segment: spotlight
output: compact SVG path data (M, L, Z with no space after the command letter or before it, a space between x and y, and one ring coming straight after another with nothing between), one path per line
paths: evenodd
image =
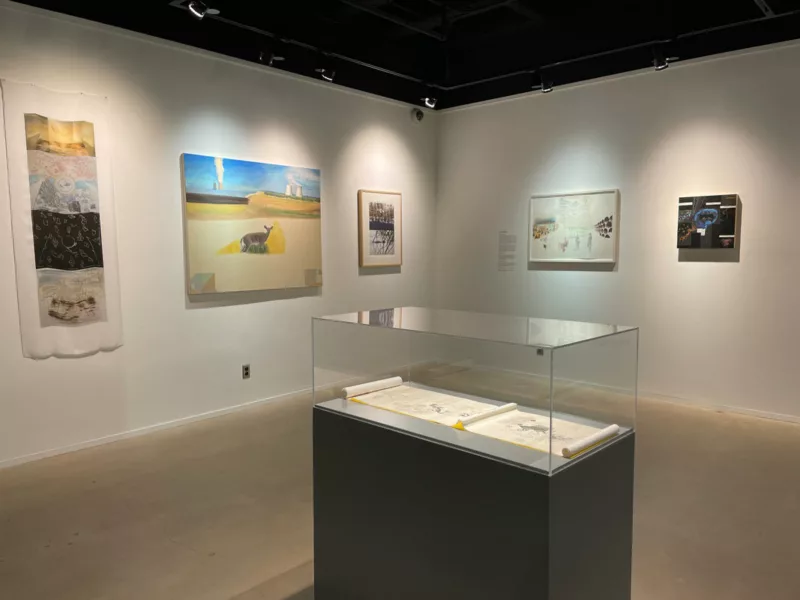
M191 0L188 4L188 9L191 15L195 17L196 19L201 20L204 18L208 10L208 6L204 2L197 0Z
M320 74L321 78L329 82L333 82L335 78L336 71L332 69L320 67L315 70Z
M207 4L199 0L192 0L188 3L187 7L191 15L200 21L207 15L212 16L219 15L220 11L217 9L209 7Z
M276 50L270 51L261 51L259 58L259 62L268 66L274 66L274 63L281 62L286 60L284 53Z
M661 47L657 46L653 48L653 64L655 71L661 71L666 69L669 67L670 59L666 58Z
M543 93L548 93L552 92L553 88L553 83L550 79L545 76L543 72L540 72L538 78L534 78L534 82L530 89L539 90Z
M315 70L316 72L320 74L321 78L329 82L333 82L336 75L336 71L334 68L331 60L327 58L323 57Z
M427 84L423 84L420 89L421 95L420 99L424 106L430 109L435 109L438 102L437 90L433 87Z

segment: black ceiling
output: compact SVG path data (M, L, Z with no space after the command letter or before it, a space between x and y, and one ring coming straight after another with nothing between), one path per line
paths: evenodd
M335 83L420 105L421 96L436 96L438 109L526 92L544 78L556 86L639 69L652 64L654 51L683 60L800 37L800 0L261 0L206 0L207 5L221 12L197 21L187 10L188 0L97 1L29 0L22 3L85 18L255 62L275 51L287 58L273 65L283 70L319 78L316 68L326 60L336 72Z

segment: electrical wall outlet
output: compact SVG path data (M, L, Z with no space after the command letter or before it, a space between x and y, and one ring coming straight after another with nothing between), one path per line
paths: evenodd
M250 378L250 366L251 365L247 364L246 365L242 365L242 379L246 380Z

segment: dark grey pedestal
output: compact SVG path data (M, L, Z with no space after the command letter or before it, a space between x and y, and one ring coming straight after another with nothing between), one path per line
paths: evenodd
M631 432L599 451L552 476L437 443L318 407L314 409L315 596L317 600L630 600L634 442Z

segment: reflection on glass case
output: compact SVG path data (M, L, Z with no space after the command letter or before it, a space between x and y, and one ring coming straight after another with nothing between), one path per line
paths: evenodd
M552 474L566 468L631 434L635 427L637 383L638 328L632 327L409 307L368 311L318 318L313 322L314 398L317 407L460 449Z

